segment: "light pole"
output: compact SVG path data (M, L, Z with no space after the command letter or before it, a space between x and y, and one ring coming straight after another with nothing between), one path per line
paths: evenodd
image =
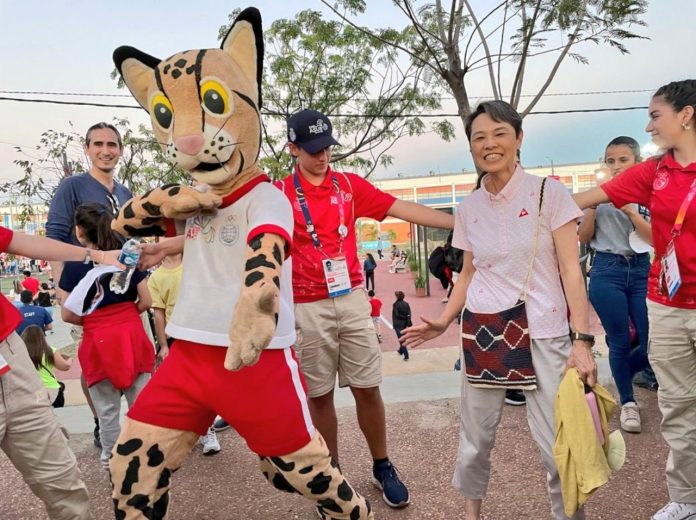
M555 178L554 162L553 158L549 156L546 156L546 158L550 160L551 168L551 176Z

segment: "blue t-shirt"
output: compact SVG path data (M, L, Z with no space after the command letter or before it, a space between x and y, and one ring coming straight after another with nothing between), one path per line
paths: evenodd
M112 274L103 275L99 281L104 290L104 297L97 307L98 309L112 304L130 302L134 302L138 299L137 286L141 281L147 277L147 271L136 270L132 276L128 290L122 294L115 294L109 288L109 284ZM68 292L72 292L73 290L82 279L94 266L92 262L85 264L81 262L66 262L59 282L59 287Z
M50 324L53 320L49 313L44 309L45 308L30 304L28 305L23 305L18 308L19 312L22 317L22 320L16 330L17 334L21 335L25 329L31 325L37 325L43 330L46 325Z
M59 241L79 245L74 233L74 218L77 207L87 203L97 203L104 206L116 215L121 207L132 198L132 193L123 185L115 181L113 193L109 192L107 188L88 173L84 173L65 178L59 185L51 202L46 227L46 236Z

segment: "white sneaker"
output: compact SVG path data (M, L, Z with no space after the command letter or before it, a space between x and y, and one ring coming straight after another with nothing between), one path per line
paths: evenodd
M661 509L652 516L652 520L692 520L696 519L696 504L692 503L669 502L666 506Z
M199 441L202 445L203 455L213 455L220 452L221 448L216 435L215 431L212 426L208 429L208 433L205 435L200 437Z
M628 402L621 407L620 424L622 429L627 432L636 433L641 433L641 419L638 405L634 402Z

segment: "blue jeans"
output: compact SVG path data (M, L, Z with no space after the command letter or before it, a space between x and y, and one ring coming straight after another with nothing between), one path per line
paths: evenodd
M632 382L633 375L647 367L648 321L646 301L648 272L650 267L649 254L627 256L597 252L590 274L589 298L598 315L605 330L609 353L609 362L613 377L620 395L621 405L634 400ZM629 317L635 326L639 345L632 349L630 344Z

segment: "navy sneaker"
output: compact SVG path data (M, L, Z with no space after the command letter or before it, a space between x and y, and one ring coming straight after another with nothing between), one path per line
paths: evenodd
M378 488L383 491L383 499L391 508L399 508L406 507L410 502L410 496L408 490L399 477L396 469L389 460L373 467L373 484Z
M215 420L213 424L213 428L215 432L219 432L224 431L230 428L230 426L223 418L219 417Z

